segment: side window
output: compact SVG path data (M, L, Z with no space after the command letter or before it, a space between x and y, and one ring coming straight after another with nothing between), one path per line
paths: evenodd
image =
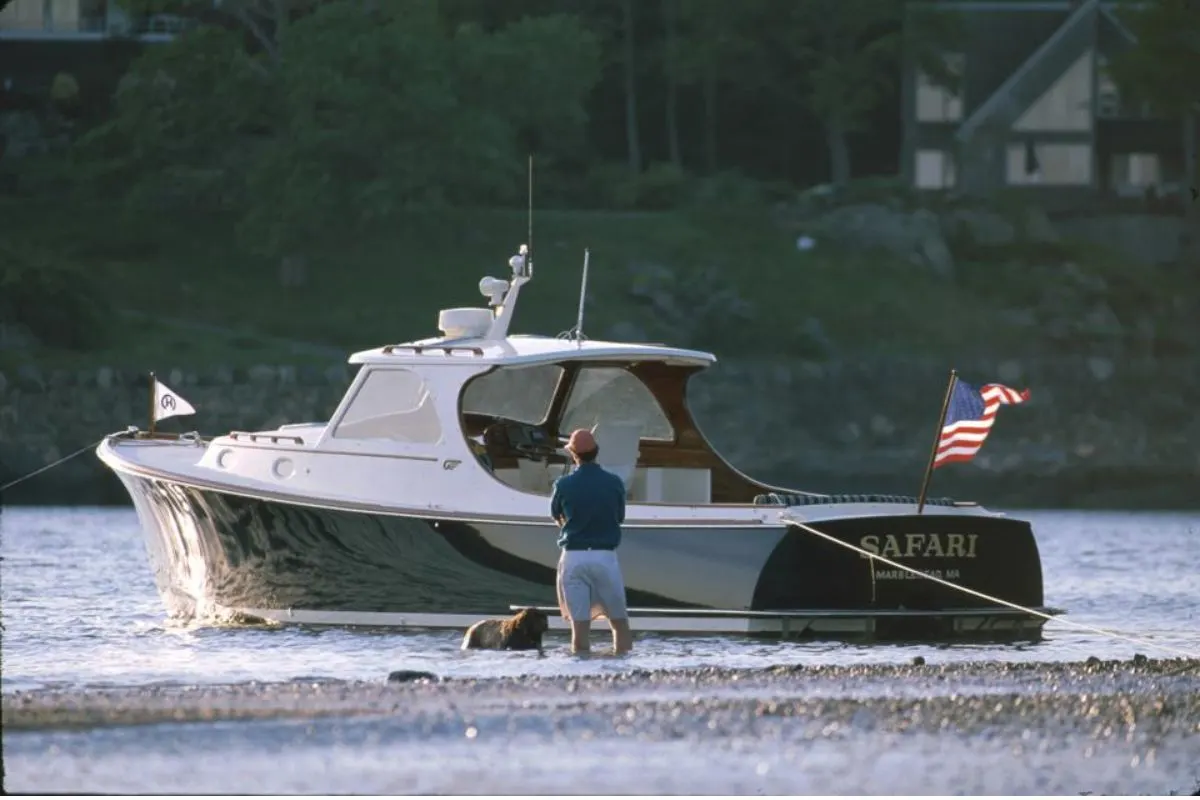
M533 424L541 423L547 414L563 370L560 366L543 364L523 367L504 367L472 379L464 388L461 404L462 412L488 415Z
M332 435L338 439L385 439L419 444L436 443L441 437L441 426L434 403L434 398L423 378L413 371L404 369L377 369L368 374Z
M590 428L599 423L638 423L641 437L647 439L672 440L675 434L668 419L650 390L635 376L623 369L611 367L585 367L579 372L569 398L559 428L564 435L575 428Z

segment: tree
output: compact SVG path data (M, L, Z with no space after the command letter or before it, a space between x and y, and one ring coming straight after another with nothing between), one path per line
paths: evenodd
M718 136L719 108L718 85L720 81L743 86L753 86L763 83L766 70L766 54L755 36L770 22L769 11L784 5L772 6L772 0L741 0L734 2L719 0L691 0L680 5L679 12L678 39L671 66L679 86L700 87L702 99L705 165L710 174L718 169Z
M1200 73L1200 9L1191 0L1157 0L1149 3L1130 4L1119 10L1120 17L1137 39L1136 45L1112 57L1109 68L1118 87L1136 101L1143 101L1161 115L1180 119L1185 179L1190 186L1200 188L1200 171L1197 164L1198 124L1200 117L1200 82L1196 78ZM1185 215L1192 214L1196 223L1191 227L1200 227L1200 203L1191 202L1185 187ZM1200 234L1192 233L1192 249L1200 255Z
M679 81L677 64L679 56L678 15L678 0L661 0L664 32L663 51L663 74L666 85L666 98L664 106L668 159L676 167L682 167L682 160L680 150L678 112L678 89Z
M625 87L626 130L630 171L635 175L640 173L642 165L637 103L637 81L635 57L635 29L633 0L622 0L622 19L623 67Z
M906 54L937 82L951 84L955 79L941 55L944 46L952 41L956 17L945 10L919 10L903 2L872 0L809 0L770 7L779 17L768 29L775 54L772 60L776 71L769 86L787 100L807 106L823 125L831 164L831 181L838 186L850 180L852 169L848 135L863 131L871 113L895 88L902 58Z

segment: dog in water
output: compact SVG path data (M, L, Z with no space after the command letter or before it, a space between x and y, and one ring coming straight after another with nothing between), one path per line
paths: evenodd
M542 636L548 629L548 615L544 612L534 608L524 608L508 619L486 619L472 625L466 632L461 649L480 649L537 650L542 653Z

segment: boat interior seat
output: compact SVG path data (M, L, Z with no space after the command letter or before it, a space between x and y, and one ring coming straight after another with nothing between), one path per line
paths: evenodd
M600 451L595 461L601 466L621 478L628 491L632 488L632 481L640 453L641 424L636 422L619 422L601 421L594 426L592 432Z

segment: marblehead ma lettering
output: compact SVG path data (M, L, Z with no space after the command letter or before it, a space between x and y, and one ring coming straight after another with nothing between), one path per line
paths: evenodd
M859 555L864 559L870 559L868 553L891 559L916 557L923 558L976 558L976 546L978 534L961 534L912 533L900 535L867 535L860 538L859 547L866 552ZM882 569L872 568L872 575L874 580L905 580L920 579L921 575L900 569ZM961 576L959 569L920 569L921 574L948 580L958 580Z

